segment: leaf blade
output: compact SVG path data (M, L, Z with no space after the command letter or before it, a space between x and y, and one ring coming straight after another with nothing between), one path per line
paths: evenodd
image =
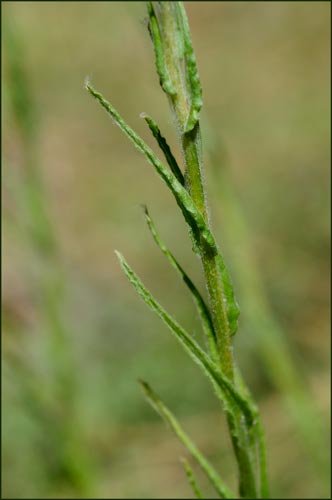
M145 219L156 244L165 255L181 277L191 293L193 300L195 303L201 319L204 332L208 341L210 352L214 361L218 362L219 357L217 347L217 340L208 306L206 304L200 293L192 281L170 251L162 241L150 216L146 206L144 207Z
M176 95L176 90L173 85L167 69L161 35L159 27L158 21L152 2L147 2L147 8L149 17L148 28L154 49L155 55L155 59L156 67L159 78L160 84L165 93L171 96Z
M197 482L192 469L188 461L183 457L182 457L181 461L182 461L188 481L192 488L194 493L196 496L196 498L204 498L203 494L200 489Z
M146 382L140 380L140 384L145 395L148 401L158 414L166 421L173 431L184 445L203 470L218 493L223 498L234 498L233 494L223 482L213 467L202 454L184 431L174 415L170 411L157 395Z
M180 184L184 186L185 180L183 174L164 137L163 137L157 124L151 117L144 113L140 115L143 119L144 118L148 125L159 146L163 152L167 162L176 178Z
M185 132L188 133L193 130L199 120L199 114L203 104L202 97L202 88L199 76L195 54L193 49L189 26L187 16L182 2L176 2L178 16L180 20L180 24L182 28L182 32L184 48L184 54L186 73L186 82L187 92L190 97L190 108L189 113L185 127Z

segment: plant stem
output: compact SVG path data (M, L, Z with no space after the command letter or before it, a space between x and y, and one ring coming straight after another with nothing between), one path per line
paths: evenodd
M176 3L168 2L158 2L159 27L163 48L164 65L164 74L159 74L164 90L168 96L175 121L185 166L185 186L208 226L209 222L206 197L203 178L203 165L201 151L201 140L200 127L198 119L191 130L187 129L188 118L189 112L193 103L185 81L188 76L188 68L186 68L186 76L183 75L183 55L181 51L181 37L179 33L179 8ZM209 297L212 319L218 342L220 367L229 380L234 381L234 365L231 333L227 316L226 300L218 256L208 248L205 242L201 239L197 250L201 258ZM240 496L246 498L257 498L258 494L255 475L255 461L248 427L243 421L243 414L238 410L232 414L228 414L227 420L238 465L240 478ZM163 85L163 78L167 80L167 85ZM190 62L195 61L192 53Z
M206 197L203 180L203 170L201 150L201 138L199 121L190 132L186 132L185 127L190 108L181 70L181 62L179 57L177 24L174 5L170 2L159 2L160 14L160 24L164 49L166 66L174 92L168 95L177 128L185 166L185 173L186 187L198 209L209 225ZM222 284L217 257L210 252L202 242L200 251L210 302L213 322L219 344L221 368L231 381L234 377L233 368L232 350L225 306L223 299Z

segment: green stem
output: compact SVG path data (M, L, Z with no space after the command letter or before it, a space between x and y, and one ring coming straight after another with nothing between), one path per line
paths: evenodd
M176 123L185 166L185 186L194 202L209 228L209 222L206 197L204 188L200 128L198 119L198 114L201 104L200 87L194 54L191 46L189 30L183 7L171 2L158 2L158 24L153 17L158 38L162 44L162 49L158 50L155 43L156 57L160 69L159 74L162 86L168 96ZM201 258L208 292L212 319L218 342L221 369L230 380L234 382L234 362L230 328L227 316L227 301L223 284L219 257L201 239L197 250ZM242 412L238 410L227 418L239 470L240 495L244 498L257 498L258 494L256 482L256 467L250 431L244 421ZM188 128L189 115L197 116L191 123ZM198 90L192 91L196 83ZM183 61L185 65L185 76L183 69ZM150 13L153 7L149 4ZM184 31L179 35L179 29ZM182 54L183 46L186 52ZM172 89L171 93L166 89ZM182 28L178 26L182 23Z
M223 286L217 257L201 241L201 249L200 254L209 296L212 318L218 342L220 357L220 363L222 368L229 379L233 380L234 376L233 369L233 361L231 341L231 337L228 324L226 307L223 292ZM209 225L206 196L204 188L203 177L203 168L201 154L201 146L200 127L198 122L192 131L181 133L181 142L185 166L185 172L186 186L196 206L204 218L205 222Z
M185 166L185 185L194 203L208 225L208 215L205 191L203 181L203 169L201 153L201 138L199 121L190 132L185 132L190 106L182 73L179 43L178 25L176 15L176 6L170 2L159 2L160 16L159 20L164 52L166 71L174 91L168 95L177 128ZM212 319L218 340L220 352L220 360L221 366L228 378L234 380L231 338L228 325L225 301L223 301L223 288L217 256L212 254L202 241L200 252L211 306Z
M230 333L225 305L223 286L217 256L210 252L202 242L200 253L208 292L212 318L218 341L221 368L230 380L234 380L234 369L233 352ZM250 449L250 441L248 435L248 429L242 421L242 415L240 411L236 411L234 416L229 414L227 420L234 450L238 464L240 477L239 482L240 495L244 498L257 498L254 461ZM203 169L200 151L201 150L200 129L198 122L193 130L188 133L183 133L181 139L186 170L186 182L193 201L202 214L207 224L209 224L207 210L206 196L202 176Z

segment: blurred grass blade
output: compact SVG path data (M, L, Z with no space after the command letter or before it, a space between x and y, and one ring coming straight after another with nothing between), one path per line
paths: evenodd
M33 102L30 91L27 73L24 67L24 43L20 37L20 32L13 23L12 18L7 18L3 26L3 40L8 56L6 62L6 68L8 72L8 77L9 81L8 90L12 108L16 121L20 129L23 140L27 143L35 138L36 132L36 109Z
M157 124L153 121L151 117L150 117L143 112L140 116L145 119L153 135L157 141L159 146L163 152L167 162L176 178L177 178L178 182L184 186L185 182L183 174L165 139L161 134L160 130Z
M149 18L148 28L152 41L155 53L156 67L162 89L169 95L176 95L176 90L173 85L167 69L166 64L161 35L157 18L152 2L147 2L147 6Z
M29 86L29 73L25 67L26 59L25 47L26 41L11 14L3 25L6 53L6 64L8 83L7 90L8 98L20 138L21 153L18 157L22 168L17 173L17 192L21 204L16 207L26 233L18 234L22 253L28 251L27 257L33 258L32 264L37 265L38 259L38 283L34 283L31 290L40 299L35 312L38 317L38 327L42 332L40 355L45 350L48 373L45 389L50 397L44 399L40 393L44 389L36 373L21 373L21 377L27 376L22 388L22 397L27 399L29 408L34 407L35 415L43 427L47 427L47 436L54 444L49 445L53 453L52 459L54 467L62 472L65 488L74 489L80 497L89 497L94 479L93 466L91 462L91 455L84 448L85 435L80 426L80 418L74 426L72 416L77 413L75 393L76 387L76 368L70 343L70 333L65 323L65 306L66 280L60 257L56 234L49 211L49 200L40 163L39 116L37 103ZM61 404L53 407L52 396ZM35 268L30 264L28 274Z
M207 377L220 388L220 392L218 391L217 396L222 399L227 411L233 414L235 411L240 410L243 415L248 426L252 428L256 420L257 414L257 410L254 404L240 394L233 384L213 362L209 357L196 342L162 307L153 297L119 252L115 252L128 279L145 302L160 318L169 328L171 332L181 344L192 359L200 366Z
M191 486L196 497L197 498L204 498L204 497L198 485L196 480L192 469L188 461L183 457L182 456L181 460L184 466L185 471L188 481Z
M180 184L172 172L171 172L164 166L145 142L130 128L111 104L98 92L91 86L89 82L86 82L86 88L93 97L97 99L102 106L113 119L120 128L134 144L145 156L149 162L153 165L159 175L170 189L183 213L185 219L198 239L202 238L210 252L214 254L218 252L215 240L202 215L197 209L186 189Z
M200 79L198 74L198 70L190 33L187 16L182 2L176 2L177 12L182 30L184 50L184 54L186 74L186 81L187 93L190 98L190 106L189 115L185 127L185 132L188 133L195 127L199 120L199 114L202 107L202 89Z
M29 85L29 76L24 65L25 58L24 43L20 35L20 31L10 17L4 26L4 40L7 52L6 63L6 68L8 76L8 97L16 124L18 128L23 148L24 178L18 182L16 187L18 196L23 200L23 212L28 222L28 236L31 241L40 251L42 255L50 255L56 251L56 244L55 237L47 207L47 198L38 157L39 151L37 109Z
M192 456L197 462L205 473L221 498L234 498L233 494L223 482L213 467L201 453L196 446L186 434L175 417L146 382L140 380L140 384L147 399L150 404L169 425L174 432L188 450Z
M195 302L201 319L204 332L208 341L210 352L214 361L218 362L217 340L209 310L199 291L172 254L168 249L161 239L150 216L146 206L144 208L146 221L153 237L156 243L161 250L167 257L173 266L178 272L189 289Z

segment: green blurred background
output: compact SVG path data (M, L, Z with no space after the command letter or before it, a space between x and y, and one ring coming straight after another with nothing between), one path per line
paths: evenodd
M200 339L199 321L187 291L154 244L145 225L140 204L146 203L164 240L203 291L204 287L199 263L193 255L184 222L170 194L145 161L86 92L83 83L87 75L154 150L155 144L139 115L143 110L157 121L176 155L180 158L167 101L158 85L152 47L147 33L144 2L2 2L3 110L2 202L2 356L2 498L179 498L192 496L178 457L187 453L145 402L135 381L140 377L150 382L232 487L236 485L236 471L224 419L208 383L156 318L138 298L119 268L113 249L119 249L160 302ZM207 186L214 229L231 270L242 313L235 344L236 357L260 407L267 438L272 495L287 498L329 498L330 316L330 214L330 101L330 6L328 2L185 2L204 91L202 122ZM211 498L209 487L197 471L202 487Z

